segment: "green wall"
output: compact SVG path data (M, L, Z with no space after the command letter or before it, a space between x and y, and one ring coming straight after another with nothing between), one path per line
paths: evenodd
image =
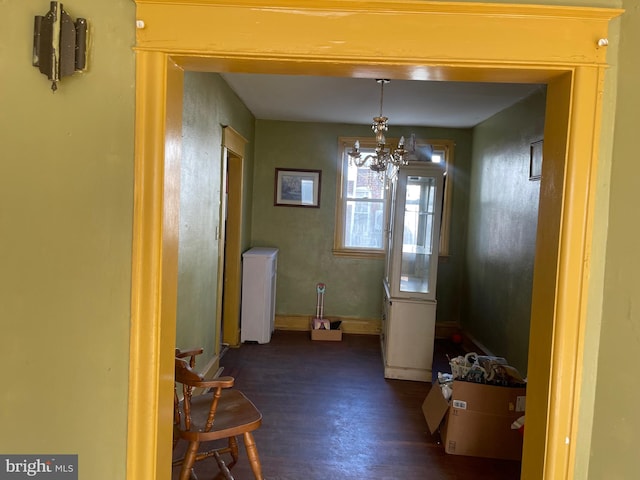
M543 138L545 110L545 94L543 86L536 93L476 126L473 133L473 152L471 172L466 264L462 294L464 301L462 323L466 331L494 354L505 358L526 376L532 288L540 182L529 180L530 144Z
M0 2L0 15L4 20L0 35L0 248L0 349L3 361L0 401L0 452L22 454L79 454L80 478L98 480L125 479L126 458L133 194L134 116L134 30L135 4L130 0L64 2L69 15L88 19L91 40L87 72L63 79L54 94L46 77L31 65L34 16L47 14L49 1L22 0Z
M216 320L219 256L218 240L216 236L216 229L220 224L222 156L222 136L223 126L231 126L251 143L254 135L254 117L218 74L187 72L184 81L183 130L183 154L181 162L181 182L178 295L176 345L183 348L202 346L205 350L205 360L212 357L220 340L216 331ZM252 149L248 147L244 162L247 167L252 164ZM247 178L245 191L251 191L251 181Z
M279 257L276 309L279 315L315 314L316 298L315 285L320 282L326 283L325 314L329 316L340 316L379 320L381 314L383 265L382 259L357 259L334 256L332 252L334 235L336 190L338 158L338 136L372 137L370 125L355 125L287 122L258 120L256 126L254 197L252 219L252 246L271 246L280 248ZM274 176L276 167L287 168L322 169L320 208L306 208L274 206ZM408 136L412 133L423 139L450 139L456 141L456 160L461 167L469 164L470 144L470 130L391 126L388 137ZM442 269L443 282L438 284L439 308L446 312L455 311L453 286L459 279L459 272L455 271L463 250L460 240L465 225L458 223L453 227L452 258ZM463 188L454 197L454 208L460 209L460 215L454 212L453 219L465 219L466 205Z
M605 114L605 127L609 132L615 128L613 139L613 160L611 166L610 201L608 213L608 236L602 308L601 317L592 323L600 325L599 354L596 348L588 344L585 353L586 363L597 359L597 374L591 370L585 378L585 384L596 387L588 478L614 480L636 478L640 469L640 457L637 452L640 435L640 415L638 411L640 388L635 367L640 344L640 253L637 245L640 228L637 197L640 174L640 164L638 160L638 117L640 110L640 96L637 89L640 84L640 63L637 58L640 47L640 7L637 1L625 0L623 4L626 12L622 18L619 57L608 60L612 63L611 81L618 77L617 102L606 105L607 111L616 106L615 115ZM599 189L605 197L608 185L600 183Z
M449 249L448 256L439 256L437 287L436 285L437 310L436 323L452 322L457 324L461 323L462 305L460 294L465 276L466 241L469 203L470 173L472 158L472 129L460 129L455 131L451 137L455 142L453 163L447 174L447 180L452 188L450 208L451 214Z

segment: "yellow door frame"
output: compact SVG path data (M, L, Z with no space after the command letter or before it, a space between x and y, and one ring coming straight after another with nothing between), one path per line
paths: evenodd
M248 141L232 128L226 125L223 130L223 155L224 169L223 182L226 186L227 194L225 195L226 227L224 231L224 244L219 247L224 250L224 260L223 277L218 284L224 284L224 291L222 301L222 341L230 346L235 347L240 346L240 321L242 238L243 182L245 147Z
M396 0L371 1L359 0L137 0L136 75L135 190L127 479L170 479L173 360L177 274L179 174L183 71L225 71L425 80L546 83L548 97L534 279L529 356L527 421L522 468L522 479L571 479L574 469L585 323L601 105L606 49L597 42L607 37L609 21L622 12L614 9ZM372 41L372 32L385 32L383 42Z

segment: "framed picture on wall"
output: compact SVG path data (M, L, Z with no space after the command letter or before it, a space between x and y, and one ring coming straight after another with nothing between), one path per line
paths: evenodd
M321 170L294 169L276 168L275 173L274 202L274 206L286 206L318 208L320 205Z
M543 140L542 140L531 143L530 150L530 161L529 176L529 180L538 180L541 178L541 174L543 157Z

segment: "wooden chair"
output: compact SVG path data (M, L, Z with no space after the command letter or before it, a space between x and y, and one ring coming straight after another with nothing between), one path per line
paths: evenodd
M196 355L203 353L202 348L183 351L175 349L175 378L176 386L174 398L174 449L180 439L188 441L188 445L184 458L173 462L173 466L182 465L179 480L196 479L193 467L196 461L214 457L220 469L220 473L216 478L233 479L229 470L238 462L238 445L236 436L242 434L249 462L256 480L264 480L256 447L252 432L261 426L262 415L249 399L244 396L240 391L233 389L234 378L227 376L205 381L202 375L194 370ZM206 451L199 451L201 443L214 441L227 438L227 446ZM177 392L177 383L182 384L183 400L179 400ZM229 453L232 457L228 465L222 460L221 455ZM205 393L193 395L196 388L205 389Z

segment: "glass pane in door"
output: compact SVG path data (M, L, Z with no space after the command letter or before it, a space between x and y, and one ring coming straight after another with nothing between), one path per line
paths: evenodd
M432 266L432 255L437 244L434 232L434 220L436 200L436 178L428 176L408 176L407 181L403 230L402 253L400 279L400 290L403 292L430 293L430 273Z
M393 260L392 251L392 238L394 227L394 215L396 203L396 180L391 180L388 185L387 197L388 199L386 217L387 224L385 227L385 241L386 239L385 248L386 247L384 280L389 287L391 280L391 272Z

